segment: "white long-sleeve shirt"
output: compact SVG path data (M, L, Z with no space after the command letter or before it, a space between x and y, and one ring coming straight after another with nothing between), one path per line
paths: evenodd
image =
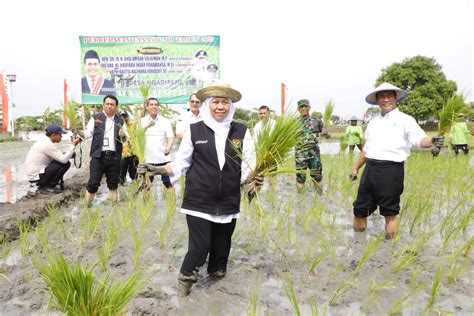
M28 181L35 181L39 180L39 174L44 173L46 167L54 160L64 164L68 162L68 161L73 155L75 146L71 144L65 153L62 153L49 137L45 136L36 142L31 148L27 155L25 162L25 174Z
M173 171L173 175L170 178L172 184L176 183L183 174L184 176L191 166L194 148L191 138L190 126L188 126L175 158L169 165ZM241 182L245 181L252 170L255 166L256 161L254 143L251 135L248 129L247 130L243 142L242 154L243 158L242 161ZM240 213L228 215L211 215L203 212L199 212L181 208L181 212L193 216L198 217L217 223L230 223L234 218L238 218ZM226 140L216 139L215 138L215 143L220 169L223 169L225 162L225 148Z
M419 147L422 140L426 135L425 133L417 123L414 118L401 112L396 108L382 116L381 114L371 120L367 127L365 134L366 142L364 149L367 158L371 159L384 160L398 162L402 162L406 160L410 153L411 147Z
M111 117L111 118L106 115L105 129L104 134L104 140L103 145L101 150L104 151L115 151L114 125L115 125L114 116ZM92 137L94 133L95 123L93 116L89 121L84 132L85 138L86 139L88 139Z

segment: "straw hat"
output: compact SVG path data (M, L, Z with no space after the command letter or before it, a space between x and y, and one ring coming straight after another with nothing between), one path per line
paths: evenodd
M401 101L407 97L408 93L408 92L389 83L385 82L375 88L376 89L366 96L366 102L373 105L377 105L376 99L376 95L378 92L385 91L395 91L396 95L396 101L397 103Z
M353 116L348 120L353 121L358 121L358 118L355 116Z
M200 90L196 93L196 97L203 102L209 97L221 97L228 98L234 103L239 101L242 97L240 92L234 89L232 89L230 85L226 83L212 83L212 84Z

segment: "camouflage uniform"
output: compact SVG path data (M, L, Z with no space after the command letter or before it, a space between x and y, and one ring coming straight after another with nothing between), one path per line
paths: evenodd
M301 184L305 183L306 177L306 169L310 169L310 176L314 181L319 182L322 180L322 166L320 156L320 150L318 144L318 137L323 127L322 121L310 117L306 118L301 118L303 125L303 129L301 135L304 139L298 143L295 149L295 155L297 174L296 173L297 183Z

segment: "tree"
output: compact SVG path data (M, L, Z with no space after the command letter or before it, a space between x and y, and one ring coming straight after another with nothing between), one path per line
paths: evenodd
M311 117L317 119L321 119L323 115L322 114L321 112L314 111L311 113Z
M340 117L337 115L331 115L330 120L332 122L335 124L338 124L340 121Z
M384 82L388 82L408 91L410 95L398 105L401 111L412 116L417 120L424 120L434 116L441 110L447 99L453 95L457 90L457 86L455 82L447 79L445 75L442 71L442 67L437 63L435 59L418 55L411 58L406 58L400 63L396 62L384 69L376 81L376 87Z

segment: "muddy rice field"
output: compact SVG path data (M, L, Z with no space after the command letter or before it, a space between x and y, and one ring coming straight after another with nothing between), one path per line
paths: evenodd
M38 271L38 266L47 262L47 255L61 253L68 262L80 262L88 266L99 276L108 276L111 281L120 282L136 274L140 280L140 289L123 310L124 315L433 315L474 315L473 243L474 187L474 160L471 155L456 157L446 150L434 160L429 152L413 152L405 165L405 189L401 200L400 233L392 240L384 240L384 219L376 213L369 218L367 232L357 233L352 230L352 203L356 196L358 181L350 182L347 177L357 157L338 152L337 146L322 144L324 191L319 196L308 183L304 194L296 193L294 175L278 175L273 183L266 182L258 197L250 203L242 200L241 211L234 234L227 274L222 280L210 279L203 265L197 282L187 298L177 298L177 275L187 249L187 230L185 216L179 212L182 195L181 184L176 185L176 198L164 191L160 181L156 180L148 198L138 193L136 184L130 182L119 188L120 202L116 205L109 204L104 183L99 191L95 204L89 209L84 204L84 191L88 173L87 164L80 169L72 168L68 173L65 192L57 196L40 195L18 176L30 142L0 143L2 168L15 166L16 174L9 183L3 176L2 191L14 188L13 193L3 195L0 207L2 241L0 256L0 315L61 315Z

